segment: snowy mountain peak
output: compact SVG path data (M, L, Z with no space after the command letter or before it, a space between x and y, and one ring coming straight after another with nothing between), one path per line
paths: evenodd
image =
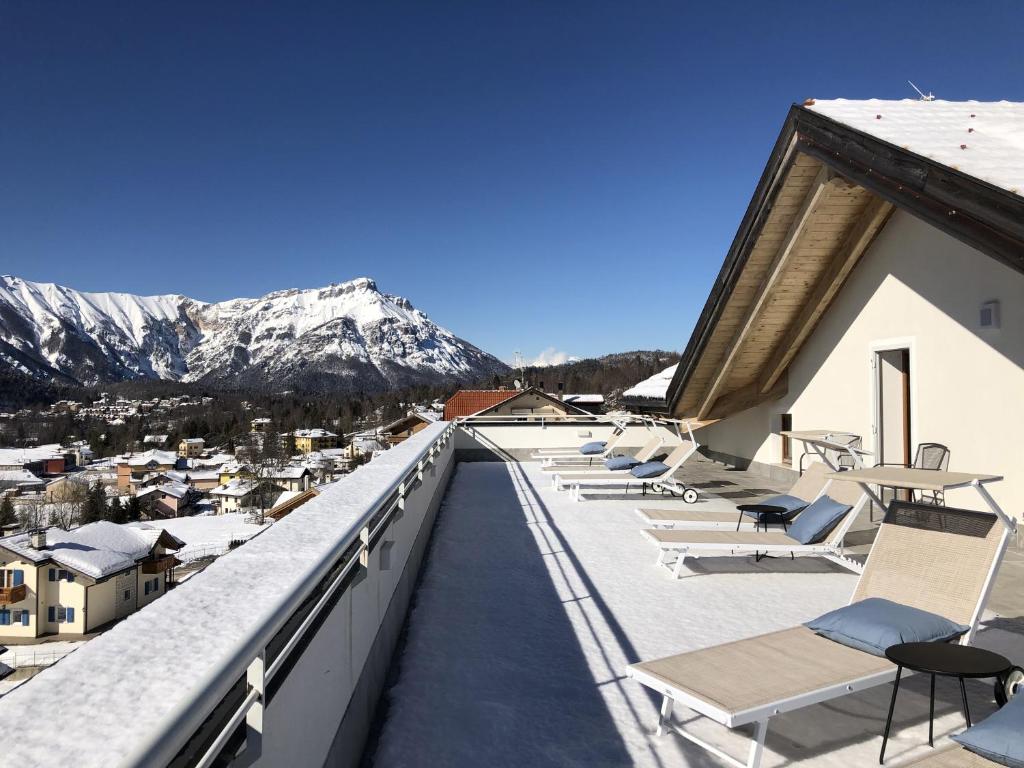
M453 377L473 378L505 370L504 364L436 325L404 298L381 293L372 279L365 277L312 289L286 289L253 299L240 298L209 304L180 295L142 296L120 293L85 293L51 283L37 283L6 275L0 278L0 361L37 377L70 380L85 384L140 378L152 378L257 385L282 383L305 387L374 390Z

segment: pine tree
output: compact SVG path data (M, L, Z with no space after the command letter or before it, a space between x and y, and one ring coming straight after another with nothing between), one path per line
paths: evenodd
M127 522L127 516L126 511L122 505L119 497L114 497L111 501L108 507L106 519L112 523L121 524Z
M128 502L125 506L125 516L128 522L136 522L140 520L141 514L141 505L139 500L136 495L131 495L128 500Z
M89 491L82 509L80 520L82 524L87 524L105 519L107 513L106 504L106 496L104 488L101 482L97 481Z
M12 501L10 496L5 496L0 504L0 526L7 526L17 524L17 519Z

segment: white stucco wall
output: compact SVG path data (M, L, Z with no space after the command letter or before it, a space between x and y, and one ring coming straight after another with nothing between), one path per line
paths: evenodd
M790 368L788 394L782 399L753 408L700 431L697 437L711 449L769 464L781 461L780 413L792 413L794 430L825 429L854 432L863 436L865 448L873 449L874 395L871 360L875 350L901 346L910 347L911 389L911 442L939 442L951 448L950 469L1005 475L1006 481L989 487L999 503L1014 517L1024 516L1024 276L905 213L897 212L880 234ZM1000 301L1001 329L980 329L979 314L983 301ZM947 493L948 504L982 509L978 496L970 489ZM798 444L794 446L794 462L802 451Z

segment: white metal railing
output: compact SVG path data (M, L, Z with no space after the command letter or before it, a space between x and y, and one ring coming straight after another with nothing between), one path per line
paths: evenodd
M405 499L451 437L457 425L450 422L439 436L426 447L413 467L394 481L379 497L379 501L371 506L343 540L339 559L347 560L333 577L313 607L275 655L271 663L267 665L267 648L286 622L277 622L266 627L251 640L243 657L250 659L245 666L246 695L221 728L210 745L194 764L198 768L205 768L213 764L243 720L247 726L246 742L258 744L263 732L264 698L268 684L280 673L284 665L354 570L367 565L372 544L388 525L396 512L404 509ZM159 757L159 762L167 762L177 754L191 734L165 734L166 747ZM291 603L295 611L299 611L312 589L295 594ZM321 583L339 563L337 558L323 567L316 585ZM218 700L206 702L211 712Z
M319 656L305 657L309 649L324 641L321 630L345 619L338 611L339 601L369 598L370 589L398 588L399 569L378 567L369 557L383 541L393 546L391 530L402 534L400 549L408 558L425 522L415 513L429 509L454 458L454 423L435 423L359 470L228 557L219 559L197 578L191 579L100 637L85 644L67 660L0 699L0 718L38 709L56 697L62 699L62 739L55 741L46 729L25 729L5 753L5 759L25 765L211 766L227 746L232 756L244 748L246 764L293 746L286 724L288 709L275 710L273 702L281 694L283 708L315 667ZM377 630L365 624L360 627L358 648L337 649L342 667L347 660L356 676L371 659L369 649ZM368 607L368 621L385 621L377 598L359 603ZM346 706L331 712L331 734L341 724ZM131 717L141 699L148 702L146 717L134 722ZM191 649L204 651L193 663L181 656ZM383 580L361 588L363 573ZM197 613L197 622L181 622L186 611ZM87 715L98 708L108 715L99 721ZM120 660L117 671L110 669L111 657Z

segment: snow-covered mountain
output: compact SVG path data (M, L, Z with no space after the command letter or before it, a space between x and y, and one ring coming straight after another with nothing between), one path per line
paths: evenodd
M440 327L403 298L381 293L372 279L362 278L317 289L278 291L259 298L206 303L177 294L145 297L121 293L87 293L48 283L37 283L4 275L0 279L0 362L37 378L50 378L89 385L127 379L150 378L259 386L285 384L310 389L324 388L372 391L451 378L471 379L508 370L504 363Z

